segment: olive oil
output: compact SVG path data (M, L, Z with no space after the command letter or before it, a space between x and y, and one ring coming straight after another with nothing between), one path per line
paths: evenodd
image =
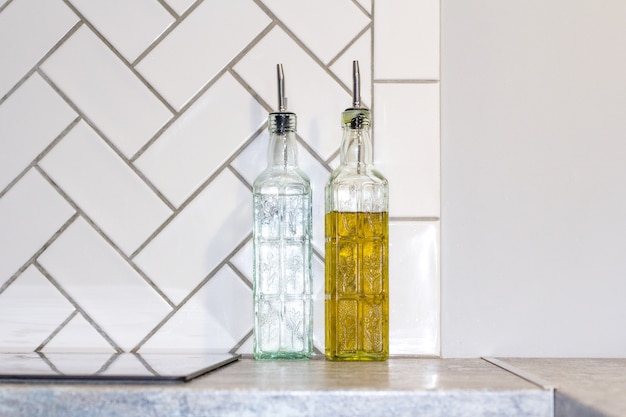
M388 322L389 310L388 287L388 212L338 212L334 211L326 214L326 254L325 261L327 297L325 301L326 307L326 357L332 360L385 360L388 356Z

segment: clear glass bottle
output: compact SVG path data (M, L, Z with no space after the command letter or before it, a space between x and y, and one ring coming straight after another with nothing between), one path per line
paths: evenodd
M360 84L358 62L353 61L353 106L345 110L342 115L344 133L340 151L341 165L333 171L325 189L325 297L326 339L325 354L327 359L352 361L363 360L387 360L389 349L388 248L388 181L372 165L372 144L370 136L370 111L360 104Z
M311 242L312 195L309 178L298 168L296 141L296 115L285 110L283 65L278 65L279 112L269 113L270 139L268 157L268 167L256 179L253 186L254 217L253 222L254 269L253 291L254 297L254 357L259 360L274 359L308 359L312 352L312 303Z

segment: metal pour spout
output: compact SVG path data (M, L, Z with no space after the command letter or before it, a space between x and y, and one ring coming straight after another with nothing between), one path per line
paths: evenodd
M360 77L359 64L357 60L353 60L353 108L360 108L361 106L360 81Z
M278 92L278 112L286 112L286 102L284 82L284 74L282 64L277 64L277 70Z

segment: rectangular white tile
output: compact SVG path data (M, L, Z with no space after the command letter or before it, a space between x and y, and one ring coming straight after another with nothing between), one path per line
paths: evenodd
M301 137L319 154L324 158L328 158L339 148L342 136L341 125L341 112L352 104L351 95L307 54L279 27L275 27L235 66L235 70L259 95L267 103L275 110L277 106L276 63L283 63L288 110L299 115L297 129ZM345 71L352 74L352 64Z
M253 320L252 291L227 265L215 275L169 319L167 323L154 334L141 348L140 352L226 352L233 348L252 328Z
M75 309L71 304L34 266L30 266L0 294L0 350L7 351L31 351L38 347L53 331L67 319Z
M76 105L127 157L131 156L153 136L172 116L166 106L156 98L153 94L113 53L89 28L83 25L57 50L43 63L42 69L52 80Z
M0 71L0 97L4 96L72 27L78 20L77 16L60 0L21 0L11 2L0 14L0 57L2 57L2 71Z
M38 261L69 295L123 350L130 350L137 344L172 310L156 291L83 219L79 218L66 229L62 235L39 256Z
M45 352L115 352L114 348L81 314L77 314L61 329L54 336L42 349Z
M390 216L405 216L440 217L440 147L439 83L413 84L400 84L376 84L374 93L375 99L375 110L373 117L375 166L388 178L390 185Z
M150 148L136 160L136 165L150 180L174 205L179 206L200 186L263 124L267 114L258 103L230 74L225 74L152 144ZM222 111L225 102L231 110ZM245 116L238 109L245 110Z
M180 109L210 80L222 69L270 23L269 18L252 1L240 0L232 0L227 2L203 2L153 50L137 65L138 69L175 109Z
M32 74L0 107L0 192L46 148L71 122L77 116L70 106L37 74Z
M375 16L374 31L375 35L374 44L374 79L405 79L436 80L440 78L439 72L440 24L440 0L386 0L376 2L374 12Z
M389 248L390 354L440 355L440 292L439 269L440 265L439 222L410 222L390 221Z
M363 30L370 22L369 17L350 0L318 0L314 2L297 2L289 0L264 0L264 4L284 23L322 62L327 63L331 60Z
M0 253L2 257L0 264L0 285L19 270L59 229L72 215L74 211L71 207L37 171L31 168L0 200Z
M88 21L130 62L134 61L166 28L174 22L174 17L155 0L135 0L131 1L121 0L94 1L86 0L71 0L71 2Z
M55 182L103 231L125 254L131 254L170 216L171 211L165 204L137 175L85 122L81 121L40 161L40 165Z
M136 256L135 262L161 289L170 299L177 303L185 297L252 231L252 203L251 192L230 171L225 170L204 190Z

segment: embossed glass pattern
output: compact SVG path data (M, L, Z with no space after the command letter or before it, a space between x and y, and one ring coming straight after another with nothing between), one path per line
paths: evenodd
M312 349L311 221L311 189L308 177L297 167L295 130L296 118L295 113L270 113L270 139L268 168L256 179L253 186L254 222L253 234L254 246L254 344L253 351L255 359L305 359L311 357Z
M355 94L355 105L343 112L344 134L341 149L341 165L333 172L325 190L326 199L325 238L325 256L326 358L332 360L387 360L389 349L388 247L388 181L372 166L372 146L369 131L370 112L359 104Z

